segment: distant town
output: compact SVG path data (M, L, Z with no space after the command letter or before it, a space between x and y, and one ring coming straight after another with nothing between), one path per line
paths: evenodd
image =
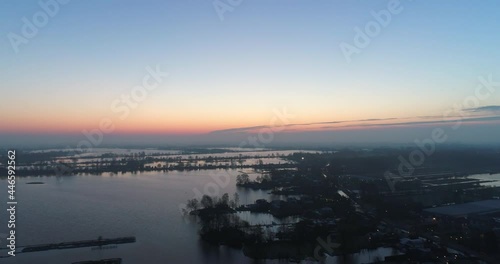
M500 172L500 148L486 148L450 147L431 156L422 167L414 168L412 175L398 176L398 157L411 154L412 149L347 149L317 153L295 153L285 158L293 163L295 168L275 168L262 170L262 175L252 182L245 173L237 176L237 185L242 188L263 189L275 194L284 194L290 196L285 200L257 200L253 203L241 205L227 195L220 197L204 196L199 202L195 199L187 202L189 214L196 216L200 221L200 236L208 242L241 248L251 258L306 259L323 260L323 254L342 255L363 250L390 246L399 253L379 260L385 263L494 263L499 258L498 251L500 240L500 178L488 180L467 177L473 174L494 174ZM237 211L249 211L255 213L267 213L279 218L294 217L295 221L282 224L250 225L232 214ZM388 183L387 172L394 176Z

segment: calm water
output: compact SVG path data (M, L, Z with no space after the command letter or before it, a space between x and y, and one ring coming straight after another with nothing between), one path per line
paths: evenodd
M490 182L485 182L480 185L487 186L494 186L496 187L500 186L500 174L474 174L467 177L470 178L488 181Z
M35 177L19 178L17 185L17 246L90 239L95 239L99 236L108 237L136 236L137 242L133 244L121 245L114 249L102 250L93 250L89 248L65 250L56 250L37 253L28 253L20 254L13 258L3 258L0 263L68 263L85 260L122 257L125 264L140 263L259 263L245 257L239 250L207 245L199 240L197 234L198 225L182 215L178 207L187 200L196 197L197 192L215 195L238 192L240 196L240 203L250 203L260 198L279 199L284 197L268 195L265 191L255 191L235 188L235 180L238 170L215 170L210 171L194 171L184 172L174 171L166 173L154 172L135 174L73 176L63 177ZM254 215L244 212L241 217L255 223L269 223L278 220L268 215ZM354 263L386 252L382 249L352 256ZM0 219L8 219L5 210L1 210ZM0 202L5 207L6 195L0 195ZM32 181L43 181L43 185L25 184ZM0 233L6 233L6 227L2 221ZM338 258L329 258L328 263L336 263ZM6 247L4 238L0 247ZM6 255L5 249L0 254ZM280 263L268 261L267 263ZM257 173L250 176L256 177Z

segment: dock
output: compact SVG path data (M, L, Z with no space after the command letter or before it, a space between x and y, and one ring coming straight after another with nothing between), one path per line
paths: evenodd
M86 247L98 247L108 245L132 243L136 242L136 237L126 237L105 239L101 237L97 238L99 239L93 240L87 240L68 242L57 243L51 244L47 244L27 246L24 247L21 252L23 253L43 251L49 250L53 250L68 249Z
M95 260L87 261L74 262L71 264L120 264L122 263L122 259L120 258L114 258L112 259Z

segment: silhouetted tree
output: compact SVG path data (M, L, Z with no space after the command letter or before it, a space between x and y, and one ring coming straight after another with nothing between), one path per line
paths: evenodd
M212 198L211 197L207 195L203 195L202 199L201 200L201 204L203 208L210 208L214 207L214 203Z
M236 181L237 181L237 185L240 185L249 183L249 178L248 174L244 173L243 173L239 175L238 174Z

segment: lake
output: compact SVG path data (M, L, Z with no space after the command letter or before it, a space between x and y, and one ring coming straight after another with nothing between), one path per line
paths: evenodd
M271 199L285 199L285 196L273 196L264 191L243 189L235 187L235 179L240 172L236 170L211 170L209 171L183 171L131 173L56 177L30 177L18 178L16 195L18 200L16 229L17 239L17 246L95 239L99 236L106 238L133 236L137 238L137 243L120 245L116 248L101 250L92 250L88 248L61 250L19 254L14 257L1 259L1 263L41 263L70 263L78 261L122 257L124 264L146 263L284 263L276 261L267 261L257 262L244 256L240 250L208 245L199 240L197 233L198 225L188 216L183 216L179 208L186 200L196 197L197 193L215 195L239 193L241 203L251 203L260 198ZM257 215L246 212L240 214L244 219L254 223L268 223L279 220L269 215ZM353 255L355 259L364 259L387 254L385 248ZM6 210L1 210L0 215L1 219L7 219ZM337 257L329 257L327 263L337 263ZM0 202L5 206L7 195L1 195ZM1 225L0 233L6 233L6 225ZM40 181L46 184L25 184L33 181ZM258 174L245 171L250 173L251 178L255 178ZM6 250L1 250L0 255L6 255ZM0 247L5 248L5 239Z

